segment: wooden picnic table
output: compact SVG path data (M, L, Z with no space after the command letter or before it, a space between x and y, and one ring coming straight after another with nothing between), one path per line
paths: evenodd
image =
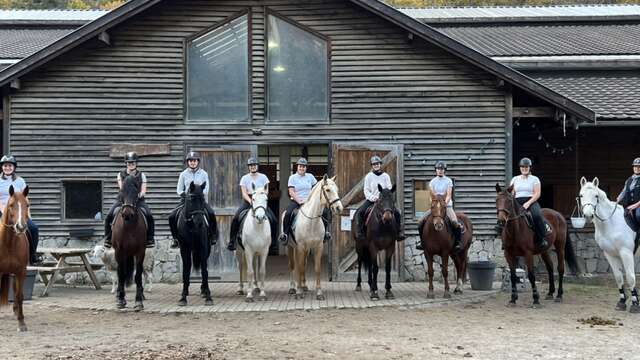
M94 265L89 262L87 255L92 250L87 248L38 248L37 253L45 255L49 255L55 259L55 262L45 262L40 266L29 266L28 270L37 270L45 286L41 296L48 296L49 291L53 284L57 275L74 272L87 272L96 289L97 290L102 289L93 271L93 267L102 267L99 265ZM68 261L69 258L80 258L80 261Z

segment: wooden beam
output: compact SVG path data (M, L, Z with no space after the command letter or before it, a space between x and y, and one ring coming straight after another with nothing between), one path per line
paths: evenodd
M550 107L513 107L513 118L549 118L553 119L555 117L555 113L554 108Z
M513 138L514 134L513 129L513 114L514 110L513 105L513 95L511 91L510 91L505 94L505 184L508 184L513 174Z
M132 151L136 152L140 156L153 156L170 155L170 143L162 144L144 144L122 143L112 144L110 150L110 158L122 158L128 152Z
M15 79L11 81L10 85L10 89L13 90L19 90L21 88L21 84L20 79Z
M350 205L356 195L363 191L364 181L364 176L350 191L341 198L341 201L344 208ZM395 151L390 151L387 155L382 158L382 162L381 167L382 170L386 169L398 155Z
M110 37L107 31L102 31L98 36L98 40L108 46L111 46Z

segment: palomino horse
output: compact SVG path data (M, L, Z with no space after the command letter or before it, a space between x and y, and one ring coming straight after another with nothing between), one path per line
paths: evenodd
M137 207L138 195L140 190L133 176L126 176L119 195L122 201L122 206L112 225L112 243L117 264L118 281L117 294L117 307L121 309L126 307L125 292L125 286L130 287L135 268L136 295L134 310L139 311L144 308L143 303L144 298L142 278L145 253L145 241L147 234L147 225L141 209Z
M566 261L573 272L578 273L578 267L575 254L571 242L568 238L567 224L563 216L555 210L543 208L542 215L552 228L552 233L546 237L549 243L549 248L541 249L536 246L534 231L528 226L525 209L518 203L512 194L513 186L504 190L496 183L497 196L496 201L497 214L498 222L503 226L502 237L505 257L510 268L512 290L510 304L515 305L518 298L516 285L518 281L516 273L516 256L525 256L529 280L532 287L534 308L540 305L538 292L535 281L535 273L533 265L533 256L539 254L544 262L548 273L549 281L549 289L546 299L552 301L555 289L553 266L548 250L554 245L557 254L558 287L556 302L562 302L563 290L564 262Z
M290 276L290 285L289 294L295 294L296 299L303 298L305 289L307 289L305 276L307 259L311 250L313 250L315 259L316 294L317 300L325 300L321 287L321 279L323 244L325 229L321 218L324 208L329 208L335 215L342 212L343 206L340 200L338 187L335 182L335 177L329 179L326 174L312 189L307 201L300 208L292 227L295 240L290 241L287 251Z
M433 268L433 256L438 255L441 259L441 270L444 282L444 298L449 298L451 297L448 279L448 266L449 256L453 260L456 270L456 286L454 290L454 294L462 294L461 288L465 278L467 261L467 254L472 240L473 232L473 227L469 218L462 212L456 212L456 216L464 228L465 232L461 234L462 250L458 251L454 250L452 241L453 235L445 220L447 205L445 201L445 197L441 195L437 195L432 192L430 213L424 218L420 222L418 226L419 233L428 267L428 292L427 297L431 299L435 298L433 282L434 271Z
M206 182L198 185L191 181L186 194L184 207L180 211L177 224L177 231L180 247L180 251L182 262L182 270L183 288L181 297L178 303L179 306L186 306L189 293L189 289L192 266L196 270L200 270L202 279L200 293L201 297L205 299L205 305L209 306L213 305L208 280L208 275L207 262L211 252L211 244L208 237L209 221L206 209L206 204L203 191L206 187Z
M259 291L259 300L263 301L267 299L265 289L266 263L271 242L271 230L269 218L267 215L268 191L268 183L262 188L256 189L255 184L252 183L251 208L251 213L246 215L242 229L242 243L236 252L240 275L238 295L244 295L243 282L246 278L248 282L248 290L246 296L246 302L253 302L254 289ZM258 288L258 280L261 284Z
M29 245L26 233L27 229L27 223L29 216L29 202L27 197L30 189L27 185L22 193L15 191L12 184L9 188L9 198L2 214L2 227L0 230L0 286L1 290L0 297L0 306L7 306L11 274L14 275L13 287L14 293L14 299L13 312L17 317L18 323L18 331L23 332L28 330L24 321L23 306L23 287L26 275L26 269L29 259Z
M377 281L379 268L378 261L378 251L385 250L385 270L386 274L385 281L385 299L394 299L391 289L391 261L395 252L395 247L399 230L399 224L397 224L395 217L396 206L395 205L395 195L396 185L393 185L391 189L383 189L379 183L378 188L380 195L378 199L371 208L368 223L366 227L366 236L362 239L355 239L356 249L358 256L358 273L356 291L361 291L361 266L363 262L367 268L370 293L370 300L379 300Z
M640 307L636 285L634 261L634 256L639 244L640 236L635 233L627 225L624 218L624 209L613 201L609 201L605 192L598 188L599 182L597 177L590 183L582 176L580 183L580 200L582 211L587 219L591 220L595 227L595 239L608 261L614 274L615 279L618 286L620 297L615 309L622 311L626 310L625 279L627 288L631 290L632 302L629 312L636 313L640 312Z

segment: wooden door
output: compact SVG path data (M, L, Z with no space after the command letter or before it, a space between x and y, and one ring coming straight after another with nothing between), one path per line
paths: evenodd
M382 157L382 167L390 176L392 180L397 186L397 205L401 212L403 211L403 168L402 163L403 155L403 145L340 144L335 142L332 146L331 159L337 184L340 190L344 210L340 217L333 220L333 232L334 240L331 244L330 257L331 280L336 281L352 281L357 274L357 257L350 227L352 215L364 200L363 186L365 175L371 170L370 159L374 154ZM391 276L395 279L402 279L402 261L404 253L404 248L400 242L396 248L393 266L394 272Z
M215 211L220 235L217 243L213 248L208 264L211 279L229 281L238 279L237 263L233 252L227 250L231 220L242 200L239 184L240 179L247 171L246 163L248 158L257 155L257 147L252 145L234 145L228 146L193 148L193 150L201 152L203 169L207 171L210 177L209 203ZM199 275L194 272L194 276Z

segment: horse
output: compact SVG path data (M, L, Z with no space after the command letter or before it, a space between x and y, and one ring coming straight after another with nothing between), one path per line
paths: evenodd
M138 198L140 189L133 176L125 177L119 196L122 201L122 205L112 225L112 243L117 264L118 284L116 296L116 305L118 309L126 308L125 288L131 285L135 267L136 292L134 310L139 311L144 309L143 302L144 298L142 278L144 271L144 262L146 249L145 242L147 234L147 225L141 209L137 207Z
M208 275L207 262L211 252L211 244L208 237L208 225L210 220L207 215L205 198L203 191L206 187L206 182L198 185L191 181L185 197L185 203L178 216L177 231L180 247L180 253L182 261L182 270L183 288L178 304L180 306L186 306L189 293L189 289L192 266L196 270L200 270L202 279L200 295L205 301L205 306L212 306L213 302L208 282Z
M469 247L470 247L473 235L473 225L469 218L462 212L456 212L456 216L458 220L462 225L465 231L461 235L462 249L458 251L454 251L451 231L445 220L447 206L444 196L435 194L431 191L431 202L430 213L421 220L418 226L419 234L421 240L428 266L428 291L427 296L430 300L435 298L433 282L434 271L433 268L433 256L438 255L441 259L441 270L444 282L444 298L451 298L450 289L448 279L448 266L449 256L453 260L456 271L456 286L454 290L454 294L462 294L462 286L466 275L467 257Z
M394 215L396 210L395 202L395 197L396 185L394 184L391 189L383 189L379 183L378 188L380 195L378 199L371 208L368 216L368 220L365 237L361 239L355 239L356 246L356 250L358 257L358 273L356 291L361 291L361 271L362 263L366 265L368 276L368 281L370 292L370 299L375 301L379 299L377 281L379 268L378 261L378 252L384 250L385 252L385 299L394 299L391 283L391 261L395 252L395 246L397 239L399 228Z
M246 294L246 302L254 302L254 289L259 291L259 300L264 301L267 299L265 288L266 262L271 242L271 231L269 219L267 215L268 189L268 184L265 184L264 188L256 188L255 184L252 184L251 207L251 213L246 215L242 229L242 243L236 252L236 256L240 273L239 286L238 295L244 295L243 284L244 279L248 280L248 290ZM260 287L258 287L258 281L260 281Z
M630 309L631 314L640 312L640 307L636 285L634 261L634 255L638 248L640 239L640 234L636 234L626 223L624 217L624 209L619 205L608 199L606 193L598 188L599 178L594 178L592 182L588 182L586 178L582 177L580 183L581 187L579 195L582 212L588 220L593 222L595 227L595 240L604 253L612 269L619 291L619 300L616 306L616 310L625 311L627 298L625 291L625 279L627 288L631 290L632 302Z
M551 227L552 231L551 236L547 235L549 246L544 249L538 248L535 243L535 233L528 225L526 211L516 200L512 194L513 186L504 190L496 183L496 199L497 217L499 224L503 227L502 236L505 257L510 269L511 289L512 287L510 305L515 306L518 296L516 287L518 280L516 273L516 256L525 256L529 280L532 286L533 308L540 307L539 295L535 281L535 273L533 265L533 255L540 255L545 264L549 279L549 290L545 299L557 302L562 302L563 290L564 264L565 260L572 271L578 274L578 266L575 253L571 242L568 237L568 227L563 215L553 209L543 208L542 215ZM554 301L555 285L552 261L548 251L553 245L557 254L558 288L557 295Z
M27 327L24 321L23 304L23 286L25 282L26 274L26 270L29 260L29 245L27 237L27 222L29 218L29 201L27 197L30 189L27 185L22 192L16 192L12 184L9 188L10 196L2 213L0 235L0 253L2 256L0 259L0 307L8 306L9 287L12 273L14 277L13 285L14 295L13 313L17 316L19 332L27 331Z
M288 265L290 276L290 284L289 295L295 295L296 299L304 299L304 291L308 289L306 285L306 265L309 254L313 249L315 260L316 294L316 300L325 300L321 287L321 279L323 244L325 229L321 218L324 208L328 208L335 214L342 213L343 207L339 195L339 190L335 182L335 177L330 178L326 174L312 189L307 201L301 206L292 226L292 230L295 240L291 240L287 249Z

